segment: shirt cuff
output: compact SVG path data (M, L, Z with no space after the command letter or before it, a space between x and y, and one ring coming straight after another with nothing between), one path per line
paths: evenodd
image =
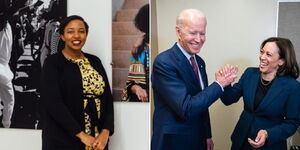
M224 89L218 81L214 81L217 83L218 83L218 84L221 88L224 93Z

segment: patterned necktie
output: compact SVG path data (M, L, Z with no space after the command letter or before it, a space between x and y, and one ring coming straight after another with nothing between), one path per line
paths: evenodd
M193 69L196 77L198 81L199 85L201 85L200 82L198 68L195 60L193 56L191 56L190 59L192 66Z

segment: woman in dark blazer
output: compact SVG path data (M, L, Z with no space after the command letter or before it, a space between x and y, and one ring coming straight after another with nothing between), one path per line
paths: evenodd
M283 38L273 37L268 39L267 39L262 43L259 57L260 63L258 68L247 68L238 82L232 86L228 86L224 88L224 93L221 99L224 104L229 105L238 101L242 96L244 103L244 109L231 137L232 143L231 150L250 150L254 149L267 150L286 150L287 148L286 139L294 134L299 125L300 117L300 83L296 80L299 76L299 68L297 63L293 46L290 40ZM219 75L227 73L230 69L227 68L219 72Z
M41 96L43 109L42 118L42 150L97 150L108 149L108 137L113 134L114 130L113 101L107 77L103 66L99 58L93 55L82 52L81 49L84 46L88 32L88 24L79 16L70 16L61 22L60 29L61 38L65 43L64 49L59 53L49 56L45 61L42 73L42 85Z

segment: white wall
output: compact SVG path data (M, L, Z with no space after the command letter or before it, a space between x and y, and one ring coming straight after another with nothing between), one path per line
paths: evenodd
M110 141L110 150L150 150L150 122L149 118L150 114L149 115L150 110L149 103L129 102L116 102L114 103L115 109L115 133L112 137Z
M84 51L97 55L101 59L111 83L112 77L112 68L110 64L112 60L111 41L112 7L111 0L88 0L84 1L78 0L68 0L68 15L72 15L74 14L82 16L86 20L90 27L90 29L87 42L84 48ZM115 111L115 132L110 141L110 150L145 150L149 149L149 103L119 103L114 103ZM41 150L41 130L15 129L0 129L0 144L1 150Z
M97 0L88 0L84 1L78 0L68 0L68 15L79 15L83 17L89 25L90 27L89 33L85 47L82 49L86 52L88 52L98 56L101 60L103 64L109 78L110 84L112 79L112 68L110 64L112 60L112 41L111 43L112 35L111 27L112 23L111 14L112 8L111 10L112 5L110 0L99 1Z
M175 20L180 11L186 8L197 8L201 10L206 14L208 22L207 29L207 40L199 55L206 61L206 68L210 84L214 81L214 73L222 66L228 63L239 66L239 76L243 73L244 69L249 66L258 66L258 53L261 42L268 37L276 35L276 18L277 0L193 0L175 0L158 0L156 3L157 10L158 50L161 52L171 47L177 40L175 33ZM231 144L230 137L237 120L243 107L241 102L228 107L224 106L219 100L210 107L210 113L212 126L213 138L216 150L223 150L230 149Z
M150 150L150 125L149 114L150 110L149 103L119 102L114 102L115 116L115 134L111 137L109 145L110 150ZM41 150L41 130L17 129L8 129L0 128L0 144L1 150Z
M1 150L41 150L41 131L39 130L19 129L8 129L0 128L0 144Z

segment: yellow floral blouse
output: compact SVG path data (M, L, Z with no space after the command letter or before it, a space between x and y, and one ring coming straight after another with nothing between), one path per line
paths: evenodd
M91 65L88 59L86 58L82 58L84 59L68 59L72 62L78 65L82 76L83 91L84 97L83 102L85 126L85 133L86 133L94 137L96 137L99 133L97 125L97 123L100 119L100 112L101 106L100 108L101 101L100 97L104 92L105 87L105 83L103 78ZM85 150L92 150L92 147L85 146Z

